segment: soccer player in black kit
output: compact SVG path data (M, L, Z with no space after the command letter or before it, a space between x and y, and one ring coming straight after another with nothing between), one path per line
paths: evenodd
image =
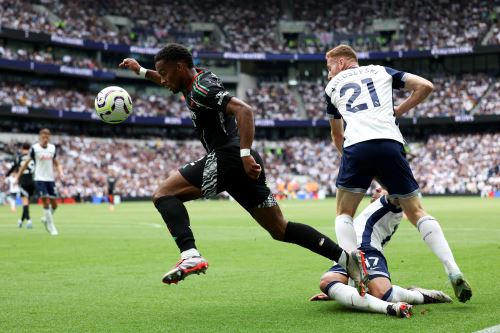
M114 191L117 180L117 179L114 174L115 173L111 173L107 178L107 194L110 206L109 207L109 208L112 212L114 209Z
M160 184L153 195L153 202L164 220L181 253L181 259L163 278L163 282L169 284L178 282L191 274L205 272L209 264L198 252L190 225L188 213L183 202L203 197L210 198L223 191L227 191L253 218L277 240L296 244L337 262L348 270L349 274L359 285L360 293L364 294L364 284L366 280L366 268L364 262L364 254L360 251L347 253L329 238L308 225L285 220L279 207L266 183L263 161L257 152L251 149L254 136L254 127L253 110L248 104L233 96L225 89L220 79L210 71L195 67L191 54L187 48L179 44L169 44L158 52L154 58L156 70L143 69L135 59L125 58L118 67L130 69L137 74L171 90L174 94L182 92L188 107L199 139L207 151L207 155L182 167Z
M34 183L33 179L34 165L34 161L31 161L23 172L23 173L19 178L19 184L23 207L22 214L21 218L18 221L18 227L21 228L24 220L27 220L26 228L31 230L32 226L32 222L30 218L29 208L30 198L34 193ZM29 152L31 145L28 143L23 143L21 150L21 154L16 156L14 164L11 168L6 174L7 178L12 172L18 172L22 165L26 160L30 159Z

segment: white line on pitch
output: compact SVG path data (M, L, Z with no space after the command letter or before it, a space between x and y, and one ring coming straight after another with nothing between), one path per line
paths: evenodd
M479 331L473 332L476 333L499 333L500 331L500 324L498 325L489 327Z

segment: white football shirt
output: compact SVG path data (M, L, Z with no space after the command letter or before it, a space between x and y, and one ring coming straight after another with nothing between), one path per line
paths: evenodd
M376 139L392 139L404 144L404 139L395 120L393 98L393 89L400 89L404 87L404 83L407 73L395 70L391 68L377 65L368 65L344 70L332 78L325 89L327 106L327 117L331 119L338 119L343 118L345 125L344 138L344 148L360 142Z
M39 143L35 143L37 144L32 145L30 152L30 156L35 162L34 181L55 181L54 174L53 162L56 156L56 149L55 145L49 143L45 149Z
M375 249L383 253L383 247L388 243L392 236L396 231L401 221L403 214L401 208L395 206L388 202L385 196L383 196L366 207L354 220L354 227L357 238L357 246L359 247Z

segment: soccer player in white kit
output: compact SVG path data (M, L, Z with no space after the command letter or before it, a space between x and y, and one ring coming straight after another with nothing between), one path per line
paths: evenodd
M438 222L424 210L419 197L419 188L406 158L403 145L405 142L396 122L396 117L402 115L423 101L433 91L433 83L416 75L377 65L359 66L356 52L348 45L339 45L326 53L329 83L325 89L328 116L330 120L332 138L342 158L337 181L337 213L335 228L339 243L345 249L356 248L354 232L352 226L355 213L372 180L376 178L390 194L388 198L397 198L406 216L417 228L426 243L443 264L457 297L462 303L472 298L471 288L455 261L451 250ZM403 89L411 91L411 95L398 106L393 105L393 89Z
M415 288L406 289L392 284L387 262L382 250L389 242L391 238L396 231L402 219L402 210L397 204L397 199L387 199L387 192L376 191L373 197L372 203L361 212L354 220L354 226L356 234L356 244L357 248L364 251L369 278L368 286L369 292L365 297L359 296L356 289L348 285L348 274L340 265L334 265L321 277L320 288L323 292L311 298L312 301L333 299L344 306L355 309L401 317L411 317L412 305L428 303L450 303L452 298L440 291Z
M20 193L20 189L18 185L14 176L12 175L11 175L6 178L6 183L8 184L9 190L9 194L7 197L8 202L9 201L10 205L10 209L12 212L16 212L16 205L17 197L18 199Z
M53 217L53 213L57 207L57 201L56 203L57 194L55 186L54 166L59 174L60 178L64 178L62 167L56 158L56 148L54 144L49 143L51 133L49 129L45 128L39 131L39 142L31 146L30 153L30 158L25 161L21 167L18 175L22 175L24 170L28 167L28 163L32 160L35 161L34 179L36 192L42 200L44 211L44 215L42 219L46 229L51 235L59 235L55 225Z

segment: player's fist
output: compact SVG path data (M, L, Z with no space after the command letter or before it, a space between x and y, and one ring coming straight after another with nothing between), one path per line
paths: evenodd
M129 69L133 71L138 75L141 67L139 63L135 59L131 58L125 58L119 65L120 68L125 69Z
M248 155L250 156L246 156L242 157L242 158L244 169L247 175L252 179L258 179L262 170L261 166L257 163L253 157L254 156Z

